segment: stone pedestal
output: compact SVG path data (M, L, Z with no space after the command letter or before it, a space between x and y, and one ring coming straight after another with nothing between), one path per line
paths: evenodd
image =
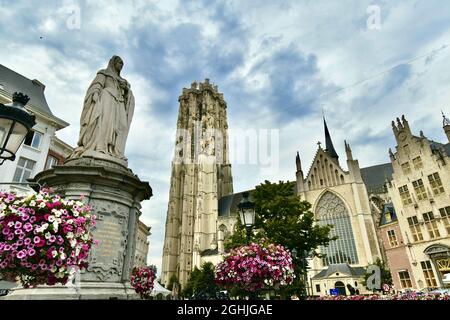
M34 180L43 186L50 187L67 199L78 199L84 195L84 202L92 206L94 212L97 216L97 225L93 230L94 239L100 241L99 245L94 245L91 250L88 268L82 272L75 284L66 286L44 286L33 289L14 288L4 299L137 299L138 297L129 283L130 275L134 262L136 243L136 237L141 206L140 202L152 197L152 190L148 182L143 182L120 162L90 157L85 157L77 159L72 159L65 164L40 173L35 176Z

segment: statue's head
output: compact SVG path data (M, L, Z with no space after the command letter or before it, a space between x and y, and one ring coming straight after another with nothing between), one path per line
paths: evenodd
M115 56L112 57L109 62L108 67L109 68L113 69L119 76L123 66L123 61L120 57L115 55Z

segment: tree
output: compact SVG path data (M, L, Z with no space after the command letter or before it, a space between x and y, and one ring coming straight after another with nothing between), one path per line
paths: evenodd
M293 184L289 182L270 183L268 180L256 187L256 189L251 194L252 198L255 203L256 219L254 228L255 232L252 236L251 240L257 242L264 238L268 241L275 244L280 244L291 250L296 249L299 255L294 260L296 278L293 285L285 289L283 293L287 295L296 294L300 295L305 285L302 276L307 271L304 261L303 252L307 252L309 256L322 256L316 251L319 246L326 246L332 240L337 239L329 236L332 225L319 225L314 218L314 214L310 210L312 205L306 201L301 201L299 197L294 193ZM246 244L245 229L241 224L238 218L233 235L225 242L225 249L233 248L241 245Z
M196 266L191 273L187 282L181 292L181 296L185 298L190 298L193 296L194 292L194 287L197 280L199 273L200 275L200 271Z
M393 284L392 277L390 271L384 261L383 261L379 258L378 257L374 264L368 266L364 275L363 284L365 287L374 292L377 291L382 291L381 285L383 284L387 284L391 286ZM371 288L368 287L368 282L367 284L368 280L370 285L371 280L370 278L377 274L373 272L373 266L378 267L380 271L380 287L376 288L371 286Z
M167 286L167 289L171 291L173 290L174 285L175 285L179 288L180 288L180 284L178 279L176 275L177 274L172 274L172 275L169 280L169 282Z
M220 289L215 282L215 269L214 265L210 262L206 262L201 266L201 270L195 267L190 276L182 292L182 296L189 298L194 297L194 299L205 299L212 298L214 299L219 295Z

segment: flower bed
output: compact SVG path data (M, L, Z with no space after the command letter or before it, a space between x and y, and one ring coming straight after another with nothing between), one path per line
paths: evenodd
M66 284L71 274L87 266L87 260L90 249L94 241L89 231L91 227L95 226L95 215L91 214L91 208L80 201L62 199L59 195L52 194L47 190L43 189L38 193L34 193L28 196L19 196L10 193L0 192L0 274L7 280L13 281L18 280L25 287L31 287L42 284L53 285L57 283Z
M308 300L450 300L450 295L446 294L437 294L439 293L434 294L430 293L426 294L408 293L410 294L402 294L380 295L365 295L343 296L342 295L336 296L327 296L311 298L308 298Z
M140 295L142 299L147 299L149 298L154 285L154 281L156 276L156 266L148 266L146 267L134 268L131 277L130 281L136 292Z
M270 244L266 246L254 243L247 246L242 246L232 250L224 256L224 261L220 263L216 266L216 276L215 280L218 285L227 289L230 289L235 287L246 291L253 292L260 290L277 288L291 284L295 276L291 256L289 252L279 245Z

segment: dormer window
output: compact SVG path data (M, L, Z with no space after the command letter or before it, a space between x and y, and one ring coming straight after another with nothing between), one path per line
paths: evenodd
M386 223L390 223L392 220L391 212L387 211L385 214L385 219Z

